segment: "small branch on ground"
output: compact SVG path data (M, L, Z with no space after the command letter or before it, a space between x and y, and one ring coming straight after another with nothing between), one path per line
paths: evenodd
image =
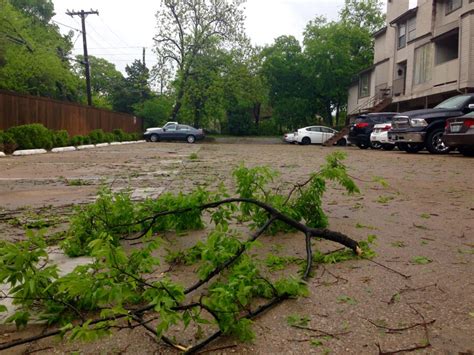
M400 272L396 270L378 262L371 259L366 258L365 260L367 260L390 271L399 275L407 279L411 278L411 275L407 275Z
M436 321L434 320L427 322L422 314L414 307L410 304L407 305L421 318L422 322L413 325L408 327L403 327L407 329L400 328L401 330L405 330L413 328L419 326L423 326L425 335L425 340L423 344L418 344L405 348L394 350L383 351L379 343L375 344L379 351L379 355L390 355L407 352L411 352L427 348L431 346L428 328L428 325L432 324ZM388 328L379 326L366 319L371 323L379 327L386 329L398 329L396 328Z

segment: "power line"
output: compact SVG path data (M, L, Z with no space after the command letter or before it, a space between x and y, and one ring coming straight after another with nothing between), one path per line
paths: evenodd
M129 46L129 44L124 41L126 40L124 40L113 31L102 19L103 18L99 18L100 20L108 29L117 39L127 46Z
M78 29L62 23L58 21L54 20L52 20L53 23L66 27L79 32L83 32L82 31Z
M72 17L77 16L81 16L82 28L83 41L84 53L84 60L86 80L87 92L88 106L92 106L91 84L90 81L90 69L88 57L87 44L87 40L85 23L85 19L88 15L92 14L99 15L98 10L94 11L91 9L90 11L86 11L82 10L80 12L72 11L67 10L66 14Z

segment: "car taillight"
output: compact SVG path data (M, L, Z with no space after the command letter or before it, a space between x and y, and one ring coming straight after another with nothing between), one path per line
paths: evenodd
M464 126L468 127L469 128L473 126L474 126L474 119L468 119L464 120Z
M357 123L355 126L355 127L361 129L359 128L364 128L368 126L369 126L369 124L365 122L359 122L361 123Z
M450 125L450 122L448 121L446 121L445 126L445 130L449 130L448 129Z

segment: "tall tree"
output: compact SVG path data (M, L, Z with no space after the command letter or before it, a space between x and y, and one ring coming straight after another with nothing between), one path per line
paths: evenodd
M50 0L9 0L12 5L24 13L35 17L44 23L48 23L55 14L54 11L54 3Z
M225 43L234 43L241 38L244 17L243 11L240 7L245 0L162 0L161 7L156 16L158 32L154 39L156 44L156 52L161 62L170 61L176 69L176 101L172 113L172 119L176 119L183 103L183 99L193 65L198 55L203 53L211 47Z
M118 80L113 88L112 101L113 109L121 112L130 113L134 113L134 106L135 106L151 98L153 95L150 88L149 81L149 69L139 60L135 60L131 65L127 65L125 69L127 76L126 78Z
M344 22L326 22L324 18L318 18L307 25L304 36L305 54L308 64L306 68L308 77L312 78L314 98L321 103L325 111L322 115L328 125L332 125L332 113L336 111L336 123L338 120L340 111L345 108L347 101L347 91L355 75L372 63L373 51L371 34L366 29Z
M89 60L91 77L91 86L94 106L106 108L112 108L112 96L117 85L123 78L122 73L117 70L114 64L109 62L105 59L92 56L89 56ZM77 61L74 65L74 68L77 74L85 81L85 68L83 64L84 57L81 54L75 57Z
M382 28L385 23L385 16L383 12L383 4L381 0L345 0L345 5L340 12L341 20L346 23L366 29L368 32L372 33Z
M276 39L274 44L264 49L262 53L264 58L263 68L262 71L269 85L269 99L273 109L273 114L280 125L285 128L294 128L308 123L311 116L311 102L308 77L305 74L306 63L302 51L301 45L295 37L291 36L281 36Z
M0 0L0 43L2 47L0 52L3 52L3 63L0 67L0 88L28 94L46 96L54 98L75 101L80 100L80 93L79 89L80 79L73 73L68 57L72 48L71 37L61 35L58 28L38 20L12 6L9 1Z

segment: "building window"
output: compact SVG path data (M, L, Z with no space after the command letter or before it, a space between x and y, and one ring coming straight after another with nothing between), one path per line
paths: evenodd
M414 56L414 85L422 84L431 80L432 76L432 45L433 44L429 43L415 49Z
M370 94L370 72L368 72L360 75L359 84L359 96L360 98L369 96Z
M458 58L459 46L459 33L457 29L456 31L449 34L435 41L435 64L438 65Z
M406 23L400 23L398 27L398 49L400 49L406 46Z
M411 17L407 22L407 41L409 42L415 39L416 35L416 17Z
M448 0L446 3L446 15L462 7L462 0Z
M409 42L415 39L416 35L416 17L411 17L411 18L405 21L398 24L398 49L404 48L406 46L407 42Z

